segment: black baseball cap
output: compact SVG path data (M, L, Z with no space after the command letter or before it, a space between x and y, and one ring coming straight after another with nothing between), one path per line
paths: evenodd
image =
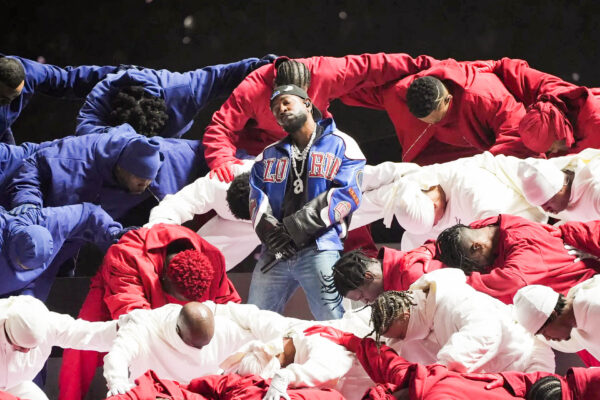
M282 95L294 95L299 97L305 100L310 99L306 91L298 86L291 84L275 87L270 98L270 103L271 107L276 98ZM318 121L322 119L322 114L318 108L312 103L312 114L315 121Z

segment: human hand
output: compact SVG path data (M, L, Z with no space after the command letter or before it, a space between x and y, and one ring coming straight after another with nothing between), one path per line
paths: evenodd
M242 161L237 159L233 159L235 160L230 160L223 163L209 172L209 177L212 178L216 176L219 180L223 182L230 183L234 179L234 175L232 167L234 165L243 165Z
M128 382L122 382L124 383L112 384L109 388L109 390L106 396L107 398L112 396L121 395L126 393L134 387L136 386Z
M504 385L504 378L502 375L495 373L463 373L462 376L467 379L485 382L490 382L484 388L488 390L494 389L500 387Z
M416 263L422 263L424 272L428 272L429 267L430 263L433 258L432 254L426 247L422 246L410 251L405 254L404 263L408 268Z
M273 377L269 388L262 400L279 400L282 398L287 400L291 400L287 393L287 389L289 382L286 376L277 371Z
M598 260L598 257L597 257L582 250L576 248L572 246L565 244L564 247L567 250L568 254L573 256L576 258L572 261L574 262L578 262L585 259L594 259Z

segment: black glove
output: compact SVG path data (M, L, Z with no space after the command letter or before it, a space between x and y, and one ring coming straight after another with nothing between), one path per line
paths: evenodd
M297 251L292 238L285 226L281 223L279 223L269 232L268 232L265 238L265 244L269 252L275 256L279 253L281 259L286 259L292 256Z

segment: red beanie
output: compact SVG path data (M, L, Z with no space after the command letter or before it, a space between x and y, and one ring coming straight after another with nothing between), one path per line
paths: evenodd
M573 129L571 124L559 109L549 102L537 102L529 107L525 116L521 121L519 125L519 132L525 146L534 151L540 153L544 153L548 151L554 141L564 139L567 146L571 147L574 142Z
M169 263L166 274L169 279L181 293L184 296L191 301L201 301L207 290L210 286L215 274L213 264L207 256L198 250L185 250L174 256Z

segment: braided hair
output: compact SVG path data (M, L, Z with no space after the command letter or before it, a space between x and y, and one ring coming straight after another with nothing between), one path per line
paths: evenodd
M285 60L276 64L276 75L274 85L275 87L283 85L292 84L305 89L309 88L311 81L311 74L305 64L294 60Z
M562 400L562 394L561 381L557 377L553 376L546 376L536 381L531 387L528 391L526 397L527 400Z
M473 272L479 269L479 265L465 254L461 246L462 233L464 229L471 229L470 227L459 223L442 231L436 240L436 252L440 261L450 267L458 268L464 271L466 275L470 275Z
M166 112L165 100L146 92L141 85L124 87L112 96L110 100L111 111L109 115L109 122L112 126L116 126L126 123L130 124L135 130L138 133L148 137L152 137L157 135L162 131L166 124L169 117Z
M13 58L7 57L0 57L0 82L12 89L16 89L25 79L25 72L24 68L21 63L17 60Z
M410 307L415 305L411 291L387 291L378 296L373 304L370 304L372 308L370 322L374 328L367 336L375 333L375 339L379 346L381 335L385 333L396 319L404 313L410 312Z
M445 88L442 82L437 78L429 76L426 76L415 79L411 84L407 90L406 96L406 100L409 110L415 117L420 118L426 117L432 112L437 109L444 98Z
M334 304L337 308L349 291L357 289L365 283L365 274L368 270L368 264L377 260L367 256L361 249L356 249L342 255L336 262L332 268L332 275L322 275L322 293L326 293L333 296L325 299L327 303Z

